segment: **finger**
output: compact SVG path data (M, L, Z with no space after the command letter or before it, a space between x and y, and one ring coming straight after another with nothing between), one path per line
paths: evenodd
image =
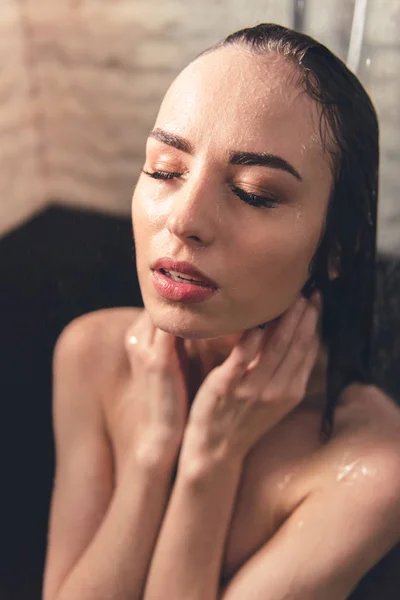
M319 337L315 337L313 342L308 352L305 357L304 361L294 379L296 387L301 391L303 396L304 396L310 376L316 362L319 352L321 345Z
M126 333L126 342L134 345L138 343L144 344L148 345L150 343L152 334L151 328L149 327L150 323L149 316L146 310L142 309L138 316L134 318Z
M272 378L271 383L279 389L285 388L296 377L311 349L314 345L315 338L317 333L317 327L319 315L318 308L310 302L297 328L291 344L286 355L277 368Z
M137 350L138 346L142 344L145 336L145 331L143 327L143 321L145 317L142 311L139 316L135 317L133 321L126 331L124 337L124 347L127 354L130 365L134 367L134 363L136 359Z
M173 352L176 346L177 342L180 344L183 342L183 338L179 338L172 334L161 329L157 327L154 327L154 333L153 344L156 345L159 350L163 355L167 356Z
M250 364L255 358L261 349L264 337L264 332L260 329L256 328L247 331L242 335L239 341L233 348L227 359L219 366L209 373L208 378L217 381L219 386L227 390L236 385L244 375Z
M291 379L288 386L286 386L285 394L291 404L286 405L286 411L294 409L305 397L310 376L318 355L320 347L320 339L315 337L296 376Z
M151 356L156 328L153 323L148 312L146 309L142 309L138 317L136 317L131 325L128 329L125 335L125 348L132 367L137 359L138 352L142 353L143 352L149 356Z
M268 336L262 349L260 358L255 367L249 375L249 379L255 383L258 381L264 383L270 379L286 354L298 325L308 305L308 301L301 295L287 311Z
M185 366L187 360L184 345L184 339L176 336L159 328L150 320L149 324L149 328L152 332L152 337L149 349L150 354L155 361L155 364L163 368L167 368L178 365Z

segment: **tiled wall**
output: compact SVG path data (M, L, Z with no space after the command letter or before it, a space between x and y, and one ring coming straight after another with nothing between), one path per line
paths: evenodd
M129 213L131 194L142 163L146 133L153 124L162 96L180 69L199 52L236 29L263 21L272 21L289 26L293 25L294 2L289 0L114 0L2 0L0 8L0 150L0 233L17 224L49 199L57 199L65 203L123 214ZM400 178L397 163L400 158L400 51L400 3L395 0L369 0L359 75L373 98L380 118L382 154L378 244L381 251L400 254ZM307 0L304 4L304 30L326 44L342 58L346 57L355 0Z
M30 64L31 58L29 54L28 42L17 3L3 0L0 6L0 234L36 211L44 202L45 194L40 162L40 143L39 128L35 120L36 107L32 98L34 85Z

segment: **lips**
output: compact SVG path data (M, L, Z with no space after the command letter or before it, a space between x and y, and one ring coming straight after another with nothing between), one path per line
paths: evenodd
M188 262L184 261L176 261L167 257L163 257L155 261L151 268L154 270L174 271L182 274L182 275L208 286L217 289L217 284L203 273Z

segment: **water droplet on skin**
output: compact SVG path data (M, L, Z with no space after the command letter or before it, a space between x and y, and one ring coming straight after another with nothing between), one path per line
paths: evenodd
M136 337L132 335L132 336L129 337L129 344L136 345L138 341Z
M350 481L355 481L353 480L357 478L357 470L354 470L355 465L359 462L359 458L358 460L354 461L339 468L338 473L336 480L338 482L344 480L349 482Z
M358 458L350 463L342 464L338 469L338 473L336 479L337 483L342 481L351 484L357 481L363 480L364 477L374 477L376 474L376 469L369 468L362 463L362 459Z
M278 482L278 489L281 491L285 488L293 477L295 473L295 470L293 470L286 474L280 482Z

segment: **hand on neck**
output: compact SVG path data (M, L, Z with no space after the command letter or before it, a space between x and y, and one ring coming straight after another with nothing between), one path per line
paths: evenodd
M228 357L234 346L240 338L241 334L232 334L215 338L199 339L192 339L188 338L184 340L184 346L188 360L188 367L189 387L194 395L210 371L223 363ZM308 381L305 398L320 396L321 402L325 403L326 391L326 375L328 355L326 347L321 342L319 353Z

